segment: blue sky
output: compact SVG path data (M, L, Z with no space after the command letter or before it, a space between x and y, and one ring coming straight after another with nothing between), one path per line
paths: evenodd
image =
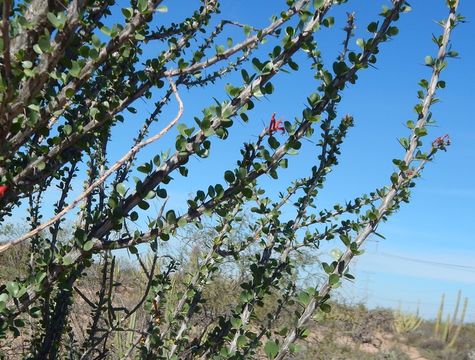
M404 309L414 310L419 301L421 314L434 318L441 293L446 292L448 308L453 310L457 289L470 298L467 320L475 322L475 241L473 233L475 192L475 126L473 122L475 99L475 74L473 67L475 52L475 3L470 0L461 0L460 11L469 21L457 28L452 38L454 49L460 53L460 59L451 59L441 78L447 82L447 88L438 94L442 101L432 108L437 125L431 129L427 142L436 137L448 133L453 143L447 153L440 153L435 161L427 167L413 192L412 200L379 229L386 239L372 238L366 246L366 253L352 266L358 278L354 283L345 283L338 295L346 301L364 301L370 306L397 306L400 301ZM413 11L402 16L398 24L400 34L382 46L376 67L360 73L358 83L344 90L344 99L339 107L339 115L352 114L356 124L343 147L339 165L329 176L320 200L322 207L345 201L386 184L393 170L392 159L403 155L396 138L407 135L405 121L416 118L412 108L417 102L418 80L430 76L429 69L423 65L425 55L435 55L436 49L431 40L432 33L439 34L441 29L434 21L443 19L447 14L443 0L413 0ZM169 188L170 204L182 210L188 194L221 181L224 171L235 164L243 141L250 141L267 125L270 115L274 112L288 120L300 115L306 96L317 87L309 68L300 72L279 75L273 82L277 90L272 96L257 103L247 124L237 120L226 143L215 139L210 158L190 161L190 179L183 179L178 175ZM365 30L368 23L377 19L381 4L389 2L371 0L363 1L349 0L347 4L334 9L331 14L336 20L333 30L323 29L316 37L328 67L340 52L346 11L356 11L356 37L350 42L350 49L356 49L355 38L369 36ZM223 2L221 19L233 19L258 27L267 25L270 17L285 8L285 0L227 1ZM213 97L225 100L223 89L227 82L239 84L240 76L232 75L207 89L179 90L186 106L182 122L192 126L194 117L201 113L201 109L213 103ZM153 104L139 101L138 114L128 114L126 124L115 127L110 155L111 160L120 158L128 149L144 115L151 111ZM309 165L315 158L313 144L304 144L300 157L291 158L291 165L278 183L264 179L271 193L285 188L285 182L308 173ZM174 2L164 1L170 11L160 19L166 23L195 8L199 1L188 0L189 6L178 7ZM172 132L159 144L154 144L139 155L142 161L151 159L153 155L173 145L176 132ZM172 103L152 130L157 131L175 115L176 106ZM267 53L276 43L271 41L261 54ZM152 57L156 50L152 47L144 56ZM302 56L295 59L305 68L305 60ZM242 32L230 31L231 36L242 36ZM74 193L80 191L79 178Z

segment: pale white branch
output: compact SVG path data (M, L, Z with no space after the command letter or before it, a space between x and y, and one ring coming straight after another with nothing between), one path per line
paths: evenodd
M144 147L156 141L166 134L176 124L183 114L184 106L175 84L171 78L169 78L170 84L173 91L179 107L178 112L174 119L164 128L158 133L139 143L130 150L125 155L106 171L81 194L72 202L56 215L29 232L18 238L5 244L0 246L0 253L32 237L61 219L65 214L74 208L96 188L104 183L108 177L122 166L127 161L140 151Z

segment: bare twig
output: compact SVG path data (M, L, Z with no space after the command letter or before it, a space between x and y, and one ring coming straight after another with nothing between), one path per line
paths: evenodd
M351 38L353 34L353 30L355 29L354 20L355 22L355 13L347 13L347 24L344 29L346 35L345 39L343 43L343 50L339 58L340 61L344 61L346 57L346 55L348 51L348 45Z

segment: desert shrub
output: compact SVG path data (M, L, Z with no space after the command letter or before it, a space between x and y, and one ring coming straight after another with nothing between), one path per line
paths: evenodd
M276 15L254 12L255 16L271 19L259 28L236 21L233 13L221 14L219 0L201 0L196 8L170 2L171 17L162 0L98 1L2 0L0 91L0 219L6 238L0 246L5 284L0 287L0 336L6 357L90 359L128 357L147 359L235 359L264 357L281 360L298 352L299 343L309 338L309 325L316 314L331 312L331 291L352 277L349 266L371 234L407 201L425 166L450 145L449 135L426 136L434 123L431 106L438 102L436 92L446 87L441 75L449 58L458 56L450 45L450 33L464 18L457 14L458 1L449 0L441 35L434 35L434 55L424 57L428 78L419 82L414 118L406 122L406 133L399 138L401 149L384 184L375 189L365 189L352 200L323 207L319 200L329 174L338 163L345 139L356 121L350 114L338 114L345 88L356 84L361 72L375 65L390 40L398 35L397 21L411 9L406 0L393 0L369 23L357 27L353 11L338 19L345 29L339 31L331 12L347 0L290 0L276 4ZM257 124L259 100L272 98L277 85L302 96L291 105L292 116L266 115L267 125ZM359 342L371 341L373 329L360 320L365 308L343 309L338 319ZM344 41L331 62L321 52L317 36L333 27ZM290 75L291 84L277 81L286 73L299 72L314 82L308 92ZM20 215L26 216L26 232L18 236L4 224ZM173 185L192 193L180 206L173 196ZM324 343L307 347L317 358L333 345ZM338 248L331 260L320 256L327 243ZM307 173L284 171L301 159ZM312 267L317 276L302 281L302 267ZM223 171L219 180L208 177L211 164ZM336 357L348 358L351 346L342 345ZM121 266L121 257L129 256L134 266ZM119 155L126 143L130 139L130 149ZM312 155L294 157L308 149ZM216 82L224 87L224 92L213 87ZM253 134L236 131L240 126ZM361 27L361 38L354 37Z

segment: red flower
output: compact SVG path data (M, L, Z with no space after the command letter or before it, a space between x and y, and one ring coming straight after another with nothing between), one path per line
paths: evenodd
M6 185L0 185L0 199L4 197L5 194L8 190L10 188Z
M283 126L283 121L281 120L277 120L276 122L275 115L276 115L274 112L271 118L268 131L269 131L269 135L273 135L273 133L277 131L281 131L283 135L284 132L285 134L285 129Z
M445 135L438 137L432 142L432 146L435 148L441 149L445 149L445 147L450 145L452 143L448 134L445 134Z

